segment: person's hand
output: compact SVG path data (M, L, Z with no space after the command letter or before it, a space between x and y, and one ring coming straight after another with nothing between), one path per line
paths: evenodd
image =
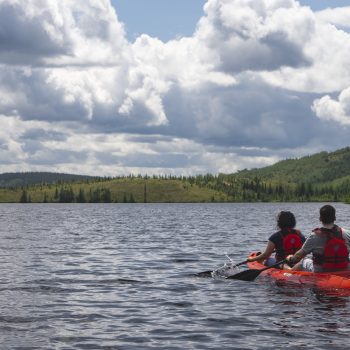
M294 256L295 255L288 255L286 258L287 262L291 263Z
M247 262L252 262L254 259L255 258L247 258Z
M294 255L288 255L286 258L286 266L287 264L290 268L293 267L294 264L292 262Z

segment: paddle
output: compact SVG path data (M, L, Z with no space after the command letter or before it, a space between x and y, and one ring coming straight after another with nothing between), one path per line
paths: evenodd
M260 273L268 269L275 267L284 263L288 260L285 259L283 260L278 262L272 265L259 270L255 269L251 269L243 271L240 272L234 275L229 276L225 279L235 279L245 281L251 281L255 280L255 278L259 276Z
M194 275L197 277L212 277L212 273L215 271L212 270L208 270L206 271L200 272ZM230 267L230 268L234 268L242 265L247 263L248 261L249 260L245 260L245 261L238 263Z

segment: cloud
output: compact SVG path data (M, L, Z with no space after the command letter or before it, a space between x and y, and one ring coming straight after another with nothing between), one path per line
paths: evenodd
M314 22L314 30L308 41L305 41L304 54L308 57L312 64L308 66L296 68L290 67L283 67L279 70L274 72L264 72L261 74L268 83L293 90L307 93L311 92L316 93L323 93L338 92L348 87L350 79L350 61L346 58L350 49L350 33L344 31L333 25L331 21L326 20L327 16L323 15L323 11L319 13L310 14ZM349 8L344 8L346 14Z
M279 159L307 154L324 149L323 136L327 137L329 130L338 136L326 146L332 149L347 145L347 127L349 123L349 100L350 64L347 58L350 47L350 34L343 30L346 25L349 8L328 10L316 13L292 0L208 0L194 35L165 42L142 33L133 43L127 41L123 26L109 0L62 0L58 2L47 0L1 0L0 6L0 136L1 162L6 170L47 170L104 175L135 172L188 174L202 172L231 172L241 168L268 165Z
M320 119L323 120L335 122L345 126L346 125L350 125L350 87L341 92L337 100L328 95L324 96L320 99L316 99L313 104L313 110Z
M70 43L68 39L68 32L64 26L63 17L54 14L58 14L58 10L57 6L53 6L54 2L29 1L25 2L15 1L2 1L0 4L0 39L1 43L0 50L0 57L1 61L9 64L29 64L38 63L45 58L70 52Z
M90 0L83 1L65 0L57 2L48 0L3 0L0 4L0 40L2 44L0 51L0 61L8 64L39 65L47 66L52 65L94 65L115 64L119 62L127 44L125 38L124 30L108 0L102 0L98 2Z
M330 8L328 8L324 10L317 12L316 15L318 19L327 25L327 24L331 24L339 28L340 29L346 29L350 28L350 6L346 7Z
M299 7L295 1L248 1L236 0L232 1L226 0L209 0L205 6L206 15L199 22L196 35L213 51L213 57L216 57L220 69L227 72L235 73L247 70L275 70L283 66L298 67L311 64L303 52L304 42L308 41L314 29L312 18L307 10Z

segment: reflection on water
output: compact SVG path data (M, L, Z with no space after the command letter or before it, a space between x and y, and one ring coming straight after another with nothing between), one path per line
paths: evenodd
M261 276L253 282L195 277L195 273L218 268L227 262L226 253L236 263L244 260L250 251L263 249L267 239L274 231L276 212L289 209L295 213L299 228L307 235L317 224L319 204L276 203L270 204L175 204L153 205L149 204L5 205L0 205L0 263L3 271L0 277L0 335L1 349L249 349L348 349L350 311L349 298L346 291L321 291L302 286L277 283ZM336 203L338 224L346 227L350 220L348 206Z

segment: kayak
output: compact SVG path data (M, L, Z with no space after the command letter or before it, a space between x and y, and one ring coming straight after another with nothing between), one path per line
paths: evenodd
M261 272L261 276L267 276L281 282L288 282L303 285L315 287L322 289L346 289L350 290L350 270L330 272L324 272L320 273L303 271L299 271L283 270L276 268L272 268ZM255 262L247 262L249 269L254 269L259 270L265 268L266 266L256 260ZM249 257L254 257L258 254L254 252L249 255Z

